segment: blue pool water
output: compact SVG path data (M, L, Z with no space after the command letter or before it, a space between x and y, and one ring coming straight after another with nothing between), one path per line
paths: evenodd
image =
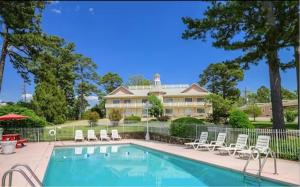
M176 156L134 145L103 145L99 146L70 147L62 148L54 148L43 182L44 186L187 186L276 186L280 186L280 184L264 180L260 181L248 177L245 179L242 174L202 163L186 159Z

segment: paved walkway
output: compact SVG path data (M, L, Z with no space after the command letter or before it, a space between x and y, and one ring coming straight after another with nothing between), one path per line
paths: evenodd
M186 149L184 146L152 141L147 142L142 140L124 140L120 141L100 142L101 141L93 142L77 142L69 141L50 143L46 142L40 143L28 143L26 147L16 150L16 153L9 155L0 154L0 176L12 166L17 163L28 164L42 181L54 146L64 146L81 145L110 144L131 143L170 153L179 155L188 158L231 169L239 171L242 171L246 161L241 159L236 158L229 156L222 156L217 154L217 152L199 151L191 149ZM262 176L270 179L288 182L288 183L300 185L300 166L299 162L277 159L278 171L279 175L274 175L273 161L269 158L262 173ZM26 186L26 181L17 174L15 174L13 184L15 186ZM250 161L248 172L256 174L258 166L258 161Z

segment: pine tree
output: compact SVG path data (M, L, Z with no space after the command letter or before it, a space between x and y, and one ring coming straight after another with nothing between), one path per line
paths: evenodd
M0 23L2 26L0 32L0 37L2 37L2 44L0 60L0 93L2 86L3 76L6 59L7 55L9 57L9 61L13 64L13 66L22 77L28 82L28 75L30 66L33 62L35 57L39 52L39 47L42 43L41 39L42 37L41 33L40 24L41 13L44 8L46 2L40 1L24 1L20 2L10 1L0 1Z
M284 124L283 109L281 93L281 83L280 70L283 65L278 56L278 51L283 48L289 45L289 41L284 40L287 31L288 25L293 24L289 27L296 28L299 22L298 11L289 11L291 6L287 1L280 2L262 1L250 1L242 2L238 1L222 2L215 2L205 11L203 19L194 19L187 17L182 20L187 25L187 29L183 34L183 38L201 39L205 39L208 32L214 41L213 46L227 50L242 50L243 55L231 60L231 62L240 64L243 68L248 69L250 64L256 64L265 60L269 67L269 73L271 94L273 121L273 128L284 128ZM289 13L297 14L297 16L285 16ZM296 32L290 32L290 36L294 36Z

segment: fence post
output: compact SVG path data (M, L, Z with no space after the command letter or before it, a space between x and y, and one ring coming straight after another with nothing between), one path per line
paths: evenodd
M195 130L196 134L195 138L196 140L198 136L197 129L197 125L195 123L195 127L196 131Z
M279 142L278 137L278 129L275 129L276 143L276 157L280 156L279 155L279 143L278 140Z
M37 138L39 143L39 130L41 129L37 128L38 133L37 134L38 137Z

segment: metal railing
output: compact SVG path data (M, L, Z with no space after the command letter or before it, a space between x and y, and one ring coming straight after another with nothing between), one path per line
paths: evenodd
M219 132L226 132L227 134L225 143L228 145L232 143L235 143L239 134L248 134L248 143L247 141L248 146L255 145L258 135L267 135L271 137L269 145L270 147L275 153L278 158L283 158L296 160L300 160L300 130L276 129L257 129L235 128L229 128L225 126L209 125L198 125L188 125L189 127L185 134L179 138L195 139L200 136L201 132L209 132L208 140L211 141L216 139ZM167 136L174 136L171 132L169 127L158 127L160 126L155 127L149 128L150 132L159 134Z
M5 187L6 185L6 179L8 175L9 177L9 181L8 186L11 187L12 185L13 177L13 173L16 172L20 173L30 185L30 186L34 187L36 186L35 184L30 178L22 168L23 168L25 168L30 174L38 184L39 186L43 186L42 182L41 182L29 166L24 164L16 164L3 174L2 179L2 187ZM19 167L23 167L21 168Z

